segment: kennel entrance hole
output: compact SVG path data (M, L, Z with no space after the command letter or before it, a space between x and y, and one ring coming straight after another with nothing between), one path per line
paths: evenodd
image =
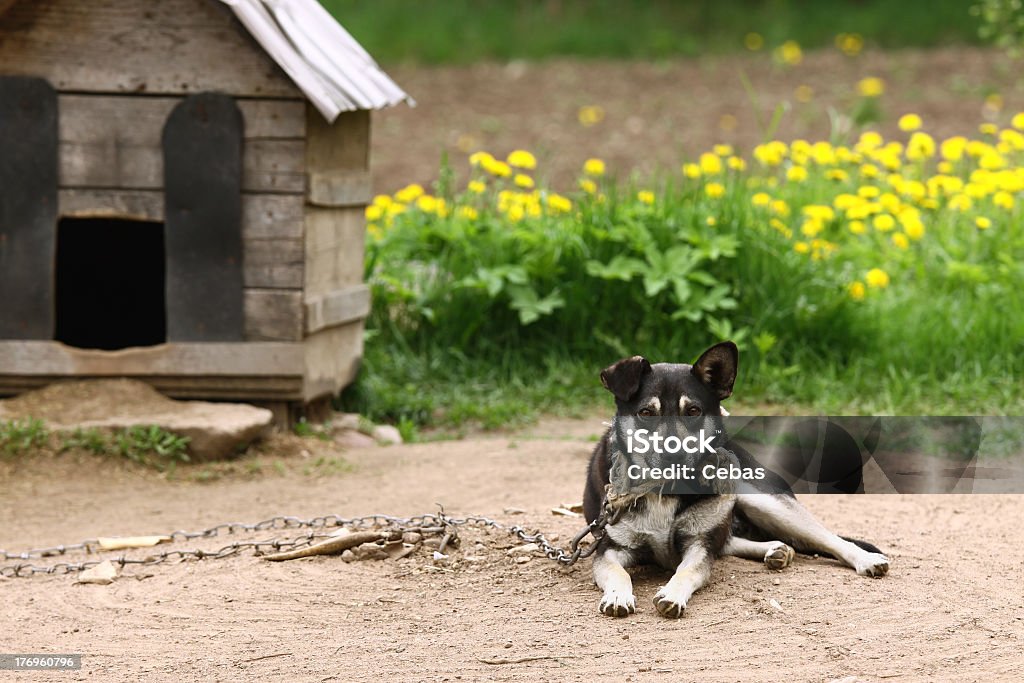
M71 346L90 349L115 350L129 347L157 345L166 341L165 255L164 224L159 222L109 218L63 218L58 222L55 274L55 339Z

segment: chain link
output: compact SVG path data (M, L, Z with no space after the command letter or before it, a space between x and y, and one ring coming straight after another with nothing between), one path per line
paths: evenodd
M381 514L347 518L335 514L305 519L289 516L276 516L254 523L229 522L198 531L177 530L167 534L171 543L229 535L304 528L312 531L292 539L270 539L259 541L236 541L215 550L168 550L142 557L130 557L124 554L114 558L104 558L121 568L130 565L150 566L172 561L222 559L250 549L258 556L268 553L300 549L332 535L311 530L344 527L354 529L382 529L399 532L415 531L423 535L444 535L448 539L457 538L457 527L468 526L504 531L525 543L536 543L545 557L567 567L594 552L607 521L605 512L576 535L568 550L555 546L539 531L531 532L519 525L508 526L484 516L472 515L460 518L450 517L441 509L436 513L428 513L404 518ZM99 538L74 543L14 552L0 549L0 561L19 560L23 562L0 566L0 575L8 578L78 573L100 564L102 559L41 565L33 564L31 560L65 556L76 553L94 554L103 552ZM595 535L595 541L585 548L580 547L581 540L590 534Z

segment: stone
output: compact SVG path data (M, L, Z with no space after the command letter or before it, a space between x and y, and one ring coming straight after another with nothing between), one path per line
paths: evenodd
M360 426L360 415L356 413L334 413L329 421L330 429L332 434L346 430L358 431Z
M335 434L333 438L335 443L344 449L353 449L372 448L378 445L377 441L372 437L355 430L344 430Z
M383 445L399 445L403 443L403 439L398 429L391 425L378 425L373 428L372 437L379 443Z

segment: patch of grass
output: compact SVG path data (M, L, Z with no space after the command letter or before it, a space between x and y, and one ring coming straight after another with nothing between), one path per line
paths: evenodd
M334 456L319 456L303 469L304 476L330 476L347 473L353 471L354 466L343 458Z
M324 441L331 441L331 435L329 431L322 426L317 426L308 422L303 416L293 427L293 432L298 436L305 438L315 438Z
M33 417L20 420L0 421L0 450L9 455L16 455L31 450L45 447L48 443L50 434L45 424L40 420Z
M322 4L381 62L468 63L480 60L541 59L559 56L647 59L727 53L744 50L744 37L757 32L769 49L791 39L810 49L830 45L839 33L860 33L868 44L885 48L926 47L979 42L980 18L969 12L972 2L857 0L689 0L685 2L667 2L663 0L451 0L322 0Z
M173 464L189 462L188 448L189 438L171 433L157 426L138 426L118 431L114 434L110 443L110 451L114 454L140 464L162 470Z
M66 432L61 435L61 452L76 449L86 450L94 454L101 455L107 454L110 449L110 437L101 430L94 428L79 428L70 432Z

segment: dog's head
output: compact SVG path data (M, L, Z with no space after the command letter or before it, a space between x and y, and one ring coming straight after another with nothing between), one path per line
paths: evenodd
M732 394L738 367L738 349L732 341L724 341L706 350L693 365L664 363L652 364L643 356L636 356L618 361L601 372L601 382L615 397L618 416L661 417L684 417L717 416L722 414L721 402Z

